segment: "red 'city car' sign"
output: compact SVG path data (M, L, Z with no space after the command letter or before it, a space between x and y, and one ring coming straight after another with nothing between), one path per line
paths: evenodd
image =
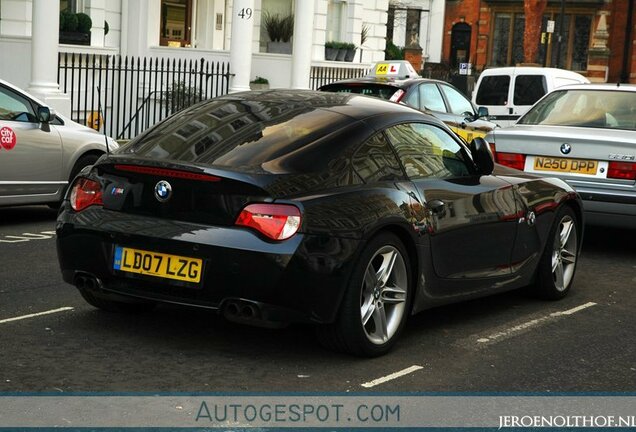
M1 147L7 150L11 150L15 147L17 140L15 132L11 128L7 127L2 127L0 130L0 147Z

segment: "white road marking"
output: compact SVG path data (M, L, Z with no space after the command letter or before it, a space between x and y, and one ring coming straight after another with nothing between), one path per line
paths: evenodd
M67 311L73 310L73 307L63 307L59 308L42 312L25 315L6 319L0 320L0 324L21 320L46 315Z
M589 302L587 303L579 306L565 311L555 312L550 315L554 317L559 316L566 315L570 315L590 307L597 305L597 303L593 302Z
M409 374L419 370L423 369L423 366L413 365L413 366L380 378L361 384L362 387L369 388L379 385L398 378Z
M516 333L534 326L545 323L547 321L563 316L568 316L598 304L593 302L589 302L579 306L568 310L551 313L550 315L535 319L495 333L488 336L477 339L477 344L482 344L492 342L498 340L503 340L512 336Z
M11 235L5 235L4 239L0 239L0 243L9 243L26 242L32 240L36 240L51 239L56 235L55 231L44 231L40 233L23 233L19 236Z

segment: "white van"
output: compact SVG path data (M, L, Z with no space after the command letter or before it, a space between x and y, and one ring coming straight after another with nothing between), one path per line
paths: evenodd
M519 117L529 110L532 105L547 93L558 87L568 84L590 83L587 78L575 72L561 69L524 66L485 69L480 75L472 95L472 100L475 105L488 108L489 119L503 127L513 125Z

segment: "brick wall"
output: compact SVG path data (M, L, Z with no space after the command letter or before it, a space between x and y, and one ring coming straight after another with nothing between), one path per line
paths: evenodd
M446 8L442 57L443 62L449 62L451 51L451 35L453 24L464 21L472 27L471 40L470 60L473 64L473 70L482 71L487 62L491 17L491 9L485 0L453 0L447 1ZM620 81L623 62L624 47L626 43L631 46L631 61L627 63L631 71L630 82L636 82L636 9L628 21L627 13L630 0L606 0L602 10L606 10L611 13L606 17L610 34L607 47L611 50L608 81L613 82ZM629 21L633 27L631 41L625 41L626 26ZM519 0L520 6L523 0Z

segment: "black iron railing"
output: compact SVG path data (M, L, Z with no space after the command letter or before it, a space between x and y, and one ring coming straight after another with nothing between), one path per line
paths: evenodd
M211 62L201 59L197 61L177 59L128 57L93 54L59 53L58 81L63 92L70 94L72 118L76 122L89 125L117 139L129 139L171 114L200 101L225 94L229 91L230 71L229 62Z

